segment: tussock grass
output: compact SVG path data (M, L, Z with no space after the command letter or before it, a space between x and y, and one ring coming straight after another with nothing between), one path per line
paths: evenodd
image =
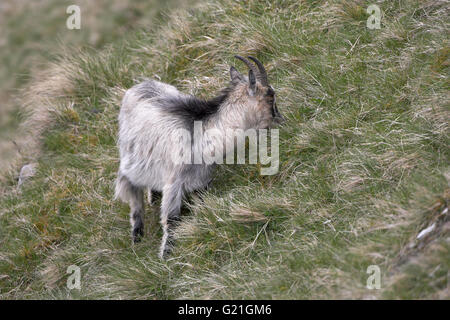
M75 54L65 53L54 65L63 69L55 87L51 76L39 86L30 86L30 107L39 107L34 101L48 97L45 109L48 117L38 134L42 143L37 175L18 192L11 182L0 203L0 287L2 298L130 298L134 299L215 298L301 299L322 298L448 298L448 214L443 213L448 206L449 153L448 124L448 4L445 0L424 2L409 0L379 3L383 16L381 30L367 30L365 8L372 3L368 1L248 1L244 3L222 0L171 13L164 23L126 37L101 51L83 50ZM177 245L169 261L159 261L156 254L161 235L158 224L158 203L147 207L145 239L139 245L131 245L127 206L113 200L113 183L118 165L116 142L118 107L124 91L144 77L159 77L187 92L207 97L224 86L228 80L228 67L236 53L257 55L265 64L277 93L280 111L287 116L287 123L280 129L280 172L273 176L260 176L256 165L220 166L210 191L187 198L181 224L177 231ZM66 289L66 268L73 264L78 265L82 273L82 290ZM378 265L382 273L381 290L367 290L368 265ZM425 242L415 237L433 221L440 221L436 230Z

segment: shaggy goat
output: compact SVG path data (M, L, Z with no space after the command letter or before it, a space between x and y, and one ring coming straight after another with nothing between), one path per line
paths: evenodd
M182 200L184 193L205 188L211 180L211 176L214 164L208 163L181 163L176 159L186 153L186 144L181 143L179 133L181 129L192 133L195 121L201 121L204 130L215 129L219 134L219 138L189 142L189 146L194 154L207 145L213 148L219 144L229 152L234 146L234 140L226 137L224 132L228 129L256 129L267 128L275 121L282 119L275 102L275 92L269 84L265 68L256 58L247 57L255 62L256 66L242 56L235 56L249 67L248 77L242 75L234 67L230 68L231 81L229 87L216 97L210 100L203 100L180 92L173 86L153 80L147 80L130 88L124 95L119 116L119 134L120 166L116 183L116 197L130 204L130 217L133 241L137 242L143 234L143 215L144 211L143 190L147 189L150 203L152 191L162 192L161 211L161 222L163 230L163 237L160 250L160 257L164 258L170 251L173 245L173 230L179 218Z

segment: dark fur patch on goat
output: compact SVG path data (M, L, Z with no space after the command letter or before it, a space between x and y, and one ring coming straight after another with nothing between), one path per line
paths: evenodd
M207 100L200 99L193 96L181 97L165 97L160 99L158 103L164 111L166 111L181 118L186 119L192 122L203 120L216 113L219 109L220 105L224 103L228 97L232 89L228 88L222 91L217 97Z

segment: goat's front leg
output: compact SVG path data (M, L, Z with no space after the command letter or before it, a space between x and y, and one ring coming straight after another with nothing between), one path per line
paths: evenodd
M163 236L159 254L160 258L165 259L170 252L173 246L173 236L174 229L176 225L180 218L180 212L183 195L183 184L178 182L166 185L163 189L162 201L161 206L161 223L163 230Z

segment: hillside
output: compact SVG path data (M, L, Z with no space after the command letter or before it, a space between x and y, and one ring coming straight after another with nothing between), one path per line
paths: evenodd
M25 118L20 107L24 102L23 95L29 90L27 85L34 78L36 83L40 82L41 74L46 72L61 54L77 50L82 47L100 48L123 37L134 30L146 28L165 19L165 13L172 5L173 1L102 0L93 1L85 0L2 0L0 4L0 61L2 65L0 72L0 176L6 171L13 169L23 155L27 156L27 151L20 148L26 141L28 137L23 135L18 129L19 125ZM66 21L70 15L65 12L69 5L77 4L81 9L81 29L69 30L66 26Z
M37 174L18 189L16 178L20 166L5 176L0 199L0 299L111 299L167 299L190 298L239 299L396 298L450 298L448 279L450 256L448 203L450 199L449 180L449 11L448 1L422 1L406 0L377 2L382 12L381 29L369 29L366 25L370 1L246 1L218 0L174 11L156 23L107 39L100 47L63 50L29 83L20 99L27 139L23 143L20 164L37 161ZM158 260L157 250L161 236L158 220L160 199L146 209L146 235L142 242L132 246L129 231L128 206L113 200L114 181L118 167L117 116L124 91L145 77L158 77L187 93L210 97L227 85L229 64L242 68L233 55L256 55L264 64L277 94L278 107L287 120L280 129L280 169L277 175L261 176L257 165L220 166L210 190L187 198L177 233L177 247L168 261ZM81 268L81 289L67 289L67 268L73 264ZM367 290L368 267L375 265L381 270L381 289Z

